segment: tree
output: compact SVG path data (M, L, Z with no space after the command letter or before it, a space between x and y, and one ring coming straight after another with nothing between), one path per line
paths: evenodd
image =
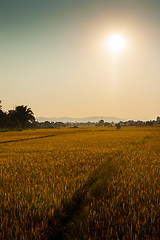
M104 122L104 126L109 126L112 125L108 122Z
M98 123L99 126L104 126L104 120L100 120Z
M5 114L2 110L2 104L1 106L2 101L0 99L0 128L1 128L5 127L6 117L6 112Z
M17 106L14 111L14 116L13 114L14 118L16 118L20 123L22 128L25 128L31 126L35 121L34 113L32 112L31 108L26 107L28 106L20 105L22 106Z
M121 129L121 127L120 123L117 123L116 126L117 129Z
M4 113L0 108L0 128L1 128L5 127L6 121L7 116L6 118L6 113Z
M146 121L146 125L150 126L154 125L154 121L149 120L151 121Z
M12 128L21 128L22 126L21 127L21 123L16 117L15 110L9 110L7 116L7 127Z

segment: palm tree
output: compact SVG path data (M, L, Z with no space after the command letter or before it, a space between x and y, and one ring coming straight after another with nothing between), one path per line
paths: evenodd
M34 123L35 119L34 114L31 109L31 108L26 107L28 106L21 105L23 106L17 106L14 111L14 117L21 123L21 127L24 128L28 127L29 126L33 123Z

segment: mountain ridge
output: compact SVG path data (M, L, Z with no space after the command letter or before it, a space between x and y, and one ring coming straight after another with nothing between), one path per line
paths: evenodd
M126 121L129 119L115 117L111 117L97 116L93 116L89 117L81 117L77 118L69 117L38 117L35 119L39 122L43 122L47 121L52 122L98 122L98 121L103 119L106 122L113 122Z

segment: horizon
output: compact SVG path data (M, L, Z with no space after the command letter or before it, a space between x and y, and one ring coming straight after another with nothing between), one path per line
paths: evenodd
M91 120L95 118L96 119L98 120L96 121L102 120L109 119L106 121L127 121L131 120L136 121L152 121L157 120L155 119L159 116L157 116L153 119L149 118L147 119L133 118L127 117L123 118L119 117L101 116L96 116L80 117L46 117L42 116L38 117L35 117L37 121L42 121L43 118L43 121L50 121L54 119L59 121L60 120L64 120L69 121L67 120L71 119L71 121L76 120L80 120L84 121L84 120L88 121L88 120L92 122Z
M159 29L160 17L159 13L160 7L160 1L154 0L131 1L121 0L110 1L98 0L77 1L71 0L53 0L49 1L35 0L22 1L18 0L9 0L7 1L0 1L0 30L1 34L0 45L1 55L0 57L1 69L0 77L1 81L1 89L0 100L2 100L2 109L6 111L20 105L26 105L31 108L37 118L41 116L67 116L67 118L83 118L87 116L115 116L118 118L128 118L120 116L130 116L130 119L154 119L160 115L159 110L160 100L159 96L160 82L160 72L159 68L160 54L160 27Z

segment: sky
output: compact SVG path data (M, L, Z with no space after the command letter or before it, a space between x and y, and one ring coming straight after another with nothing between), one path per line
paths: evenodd
M148 0L66 0L0 0L0 100L2 100L2 107L4 111L14 108L19 105L26 105L31 108L36 117L77 117L100 116L139 119L155 119L160 113L160 27L160 0ZM124 49L116 55L107 46L106 41L113 34L120 34L124 36L126 40L126 45Z

